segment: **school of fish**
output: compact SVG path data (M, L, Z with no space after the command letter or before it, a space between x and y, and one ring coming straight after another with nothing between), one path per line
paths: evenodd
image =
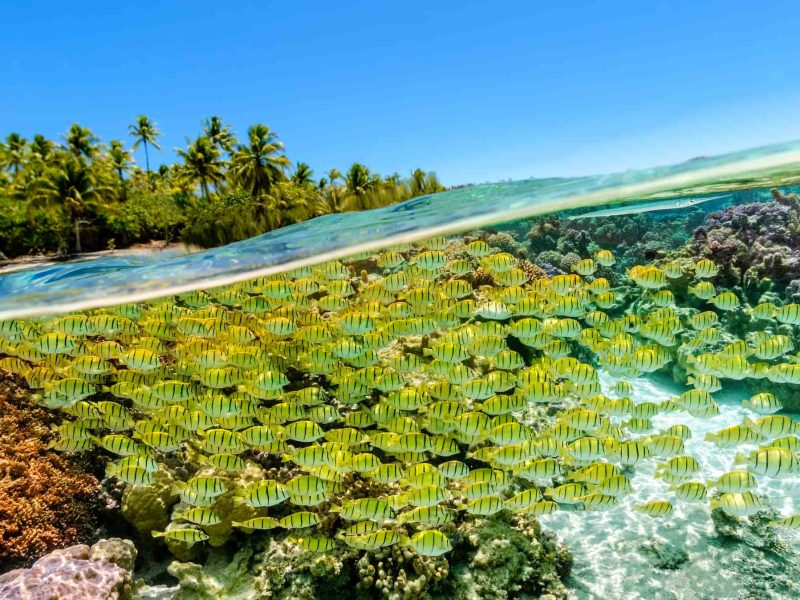
M780 412L781 404L769 391L755 394L744 405L759 416L709 435L707 440L726 448L758 443L759 450L738 454L729 472L709 483L702 476L702 465L683 449L692 432L684 424L657 431L651 419L659 413L681 411L700 419L720 414L713 395L725 380L759 379L800 384L800 365L790 338L777 329L800 324L800 305L761 304L747 310L764 323L763 330L723 345L720 317L742 305L735 293L714 289L717 265L708 260L641 265L619 274L612 251L601 250L575 264L572 273L531 280L514 255L491 248L485 241L435 239L179 297L48 318L0 322L0 370L22 375L42 404L65 414L52 447L65 453L102 449L109 457L108 474L131 486L150 485L167 456L183 456L199 473L175 486L181 502L169 528L152 534L190 545L208 540L206 529L222 522L217 499L233 491L235 504L252 508L252 518L230 524L242 530L288 530L297 544L311 552L331 551L341 544L368 551L400 543L423 555L436 556L452 550L448 526L466 518L483 518L505 510L530 518L565 509L609 510L632 490L630 471L645 461L656 461L656 477L665 480L669 493L634 508L656 518L671 515L675 502L703 502L740 517L765 508L755 490L759 479L800 475L800 425ZM662 369L673 361L679 348L690 350L688 391L665 402L633 402L630 379ZM243 471L256 455L268 455L290 467L287 480L263 478L230 491L230 474ZM598 368L619 379L610 397L601 393ZM678 291L706 302L704 309L676 307ZM352 497L355 480L364 480L375 495ZM788 515L772 525L800 528L800 515ZM320 534L318 525L335 515L337 531ZM524 418L529 411L547 412L532 426Z

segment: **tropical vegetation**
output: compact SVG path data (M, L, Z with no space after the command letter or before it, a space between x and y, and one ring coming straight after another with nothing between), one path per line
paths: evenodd
M434 174L418 169L405 178L397 174L382 176L357 162L343 172L333 168L317 178L308 163L290 161L277 134L265 124L253 124L240 139L218 115L204 120L200 135L175 151L178 161L151 167L155 152L161 151L159 126L149 117L141 114L128 128L129 140L110 140L107 144L81 124L73 124L61 140L51 140L39 134L27 139L18 133L9 133L0 144L0 252L8 257L45 252L71 253L123 247L155 240L180 241L205 247L228 243L328 213L376 208L445 189ZM145 160L143 169L135 162L134 153L141 147Z

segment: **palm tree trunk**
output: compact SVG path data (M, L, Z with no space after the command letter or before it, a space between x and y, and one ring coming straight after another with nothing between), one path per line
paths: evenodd
M80 238L80 221L77 217L74 219L75 239L75 243L76 253L81 253L82 251L81 243Z
M201 186L203 190L205 199L208 201L210 199L208 186L205 177L201 177Z
M149 166L149 157L147 141L143 139L144 148L146 157L146 171L148 175L148 180L149 178L150 171Z

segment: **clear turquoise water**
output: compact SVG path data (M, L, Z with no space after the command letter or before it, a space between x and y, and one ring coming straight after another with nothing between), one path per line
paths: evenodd
M708 213L734 205L771 201L770 188L778 185L784 193L797 189L800 178L800 144L786 144L647 170L593 177L521 181L463 188L370 212L331 215L221 248L181 255L138 255L95 258L0 274L0 319L30 317L143 300L232 283L301 266L438 235L469 235L477 230L511 231L523 244L530 217L556 215L565 222L572 217L588 217L613 226L624 216L648 211L650 228L671 227L675 218L692 209L700 220ZM796 532L781 531L785 552L779 557L747 543L723 544L714 529L707 504L676 503L676 511L669 519L655 519L632 510L634 505L669 496L668 484L653 478L655 462L639 467L631 477L635 491L617 507L605 512L561 511L540 520L572 549L576 563L569 584L576 598L800 598L800 538ZM737 382L728 382L719 397L720 415L706 420L679 413L658 414L652 421L658 430L679 423L688 425L694 433L685 450L703 464L703 479L711 479L730 469L736 452L755 450L755 444L724 450L704 440L704 435L757 416L740 405L750 392ZM800 512L800 475L781 479L761 479L758 491L770 497L776 510L784 516ZM632 380L634 402L668 400L686 389L665 379L643 377ZM652 543L686 552L686 560L672 571L657 566L647 548ZM602 386L607 394L616 379L600 369Z
M365 251L437 235L451 234L533 216L557 212L568 217L599 209L625 207L657 201L682 203L720 195L800 182L800 142L764 147L711 158L700 158L675 165L591 177L539 179L465 187L371 211L328 215L222 247L175 257L145 256L103 258L23 270L0 276L0 318L14 318L98 307L223 285Z

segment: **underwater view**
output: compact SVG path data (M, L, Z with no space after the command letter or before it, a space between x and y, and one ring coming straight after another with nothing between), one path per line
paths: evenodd
M163 600L260 599L775 599L800 598L800 146L787 144L657 168L595 177L532 180L473 186L417 197L379 209L327 215L209 250L101 256L16 268L0 274L0 597Z

